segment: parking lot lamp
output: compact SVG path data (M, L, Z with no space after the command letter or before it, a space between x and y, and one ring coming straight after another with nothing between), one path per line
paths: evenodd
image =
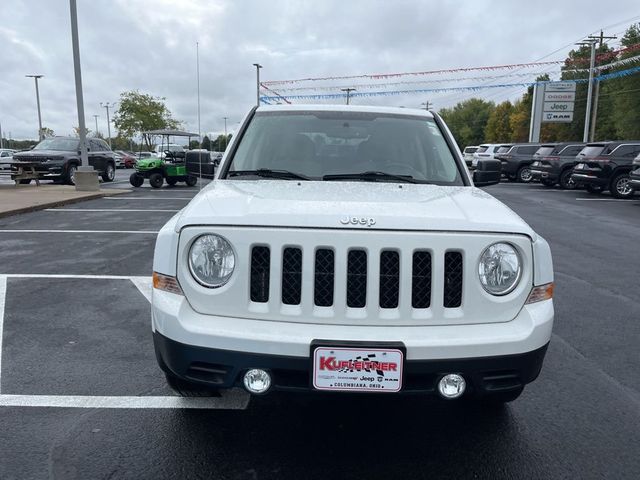
M111 147L111 143L110 124L109 109L114 107L116 103L111 103L107 102L103 104L101 101L100 106L106 109L107 122L108 132L108 142L110 149Z
M256 106L260 106L260 70L262 67L259 63L255 63L252 65L256 67Z
M43 77L43 75L35 75L25 75L25 77L34 78L35 82L36 95L37 103L37 107L39 127L38 135L39 141L43 140L42 122L41 117L41 112L39 94L38 79Z
M75 180L76 190L87 191L95 191L99 190L99 185L97 173L89 164L88 159L86 135L86 129L83 100L82 82L80 60L76 0L70 0L71 31L72 35L72 44L76 94L80 144L81 166L76 173Z

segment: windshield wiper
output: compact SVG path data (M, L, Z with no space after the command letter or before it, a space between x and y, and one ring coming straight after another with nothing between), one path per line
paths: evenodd
M345 180L352 179L368 181L393 180L406 183L427 183L427 182L415 179L409 175L400 175L392 174L380 171L365 171L367 172L355 173L349 173L325 175L323 176L323 180L327 181L334 180Z
M309 177L293 172L286 170L276 170L272 169L260 168L261 169L249 170L237 170L228 172L227 177L238 176L255 176L267 178L286 179L311 180Z

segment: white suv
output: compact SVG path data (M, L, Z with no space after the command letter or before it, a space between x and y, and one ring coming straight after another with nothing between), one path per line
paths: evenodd
M553 325L553 270L549 245L517 215L486 192L476 188L448 129L438 115L426 111L376 107L299 105L259 107L249 113L231 144L214 180L160 230L155 248L153 280L152 325L157 359L171 386L183 393L243 386L252 394L262 394L272 389L388 393L435 393L450 399L466 396L501 402L511 401L539 374ZM501 168L497 160L480 161L474 177L477 186L498 183Z

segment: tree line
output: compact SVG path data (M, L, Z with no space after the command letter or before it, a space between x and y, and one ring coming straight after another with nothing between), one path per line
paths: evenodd
M474 98L461 102L450 108L443 108L439 112L451 130L460 148L481 143L519 143L528 141L531 110L533 99L533 89L531 85L522 96L513 103L508 100L498 104L478 98ZM631 75L600 82L594 141L612 140L640 140L640 72ZM588 85L586 81L577 84L574 111L574 120L570 123L542 123L540 138L541 142L582 141L583 137ZM630 49L617 54L604 43L596 49L597 59L596 65L601 65L638 55L640 50L628 47L637 47L640 43L640 23L629 26L621 40L621 47ZM588 72L574 72L575 68L589 68L590 46L582 46L569 52L562 68L561 80L572 80L588 78ZM634 61L632 64L621 66L608 70L607 74L640 65ZM536 81L549 80L549 75L537 77Z

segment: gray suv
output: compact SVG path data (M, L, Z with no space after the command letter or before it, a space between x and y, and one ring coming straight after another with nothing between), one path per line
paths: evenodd
M501 161L502 167L502 173L511 181L516 181L526 183L531 182L532 178L531 165L534 160L533 156L540 147L540 144L515 144L505 152L498 152L495 156L496 159Z
M71 185L75 185L75 174L81 163L79 142L79 138L65 137L53 137L42 140L30 151L16 153L13 158L12 172L17 172L21 162L25 162L35 167L36 171L42 179L60 180ZM114 180L116 163L114 154L104 140L97 138L87 138L89 164L94 167L105 182L110 182Z

